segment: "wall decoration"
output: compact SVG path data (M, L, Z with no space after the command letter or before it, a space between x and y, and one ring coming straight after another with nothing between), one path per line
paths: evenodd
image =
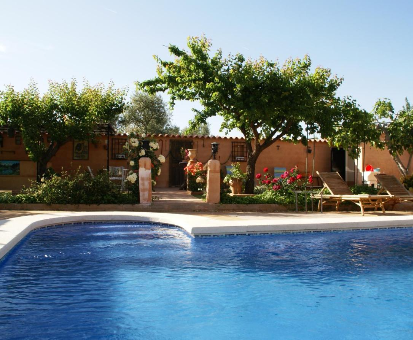
M76 160L88 160L89 156L89 145L88 141L86 141L74 140L73 145L73 159Z
M0 175L20 175L20 161L8 161L0 160Z

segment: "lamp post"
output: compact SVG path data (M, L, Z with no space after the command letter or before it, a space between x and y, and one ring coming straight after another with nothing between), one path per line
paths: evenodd
M218 151L219 143L215 142L213 142L212 144L211 142L212 152L213 157L214 161L216 159L216 155Z

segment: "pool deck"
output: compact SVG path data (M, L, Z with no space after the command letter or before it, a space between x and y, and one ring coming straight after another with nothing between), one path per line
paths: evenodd
M244 234L338 231L385 228L413 227L413 212L389 211L384 214L380 212L367 212L363 217L358 211L321 213L317 212L300 213L290 212L249 212L243 211L217 212L212 209L197 212L190 208L191 204L202 204L199 199L191 197L185 193L179 195L181 199L177 198L177 194L168 197L169 193L163 196L160 192L159 204L170 204L170 200L182 207L187 207L188 212L184 213L168 209L169 212L137 211L68 211L0 210L0 259L32 230L43 227L75 223L108 221L115 222L140 222L163 223L180 227L193 237Z

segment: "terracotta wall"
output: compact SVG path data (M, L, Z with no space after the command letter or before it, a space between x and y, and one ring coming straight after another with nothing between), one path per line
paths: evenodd
M297 165L301 173L305 172L307 158L309 175L313 172L313 160L315 165L314 170L325 171L331 171L331 149L326 142L318 141L314 144L310 143L312 152L307 155L305 146L300 144L296 145L280 140L264 151L259 158L256 165L256 173L261 172L264 167L268 167L271 173L274 167L283 167L289 169ZM190 137L159 135L154 135L150 137L156 140L160 147L157 154L162 154L166 157L166 161L162 168L162 173L157 179L157 187L169 187L170 146L171 140L193 141L193 148L197 149L197 160L204 164L211 158L211 143L215 142L219 143L219 149L217 157L221 165L221 169L225 174L225 166L232 163L231 153L233 142L244 142L239 138L215 137ZM3 145L0 149L0 160L20 160L20 175L0 175L0 190L18 190L24 185L28 185L30 180L36 180L36 164L29 160L23 145L16 145L15 138L9 138L6 134L2 134L3 140ZM106 136L98 136L98 143L89 143L89 156L87 160L73 160L73 142L71 141L64 145L52 159L49 165L59 172L60 170L75 171L80 167L86 171L86 167L90 166L95 173L102 169L106 168L107 160ZM382 172L400 177L396 165L387 151L378 150L369 146L365 149L365 159L364 164L370 164L375 168L380 168ZM127 160L120 160L112 159L112 151L110 148L110 166L128 166ZM113 138L126 139L125 135L110 136L110 146ZM245 172L246 162L240 162L242 168ZM359 160L359 168L361 169L362 160ZM361 175L358 176L359 182L361 182ZM407 154L401 159L406 160Z

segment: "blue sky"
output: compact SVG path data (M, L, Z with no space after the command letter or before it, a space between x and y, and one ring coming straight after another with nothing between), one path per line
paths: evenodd
M10 83L20 90L27 86L31 78L37 82L41 91L47 90L47 80L61 81L76 78L81 82L84 78L91 83L114 81L116 87L129 87L129 95L135 91L134 82L146 80L155 76L156 64L152 56L157 55L164 59L169 59L167 45L172 43L185 48L187 36L205 35L212 40L213 48L222 48L224 54L240 52L247 57L257 58L261 55L268 59L282 62L288 58L303 57L306 53L311 57L314 67L319 66L330 68L334 74L344 78L344 82L339 91L340 96L349 95L356 99L362 108L370 111L378 98L390 98L396 109L400 109L406 96L413 101L413 69L412 65L413 45L411 41L413 33L413 2L409 1L234 1L153 1L111 0L101 1L1 0L0 5L1 16L0 27L0 88ZM179 103L173 112L173 123L183 128L193 115L191 111L192 103ZM214 118L211 122L212 134L218 134L220 120Z

